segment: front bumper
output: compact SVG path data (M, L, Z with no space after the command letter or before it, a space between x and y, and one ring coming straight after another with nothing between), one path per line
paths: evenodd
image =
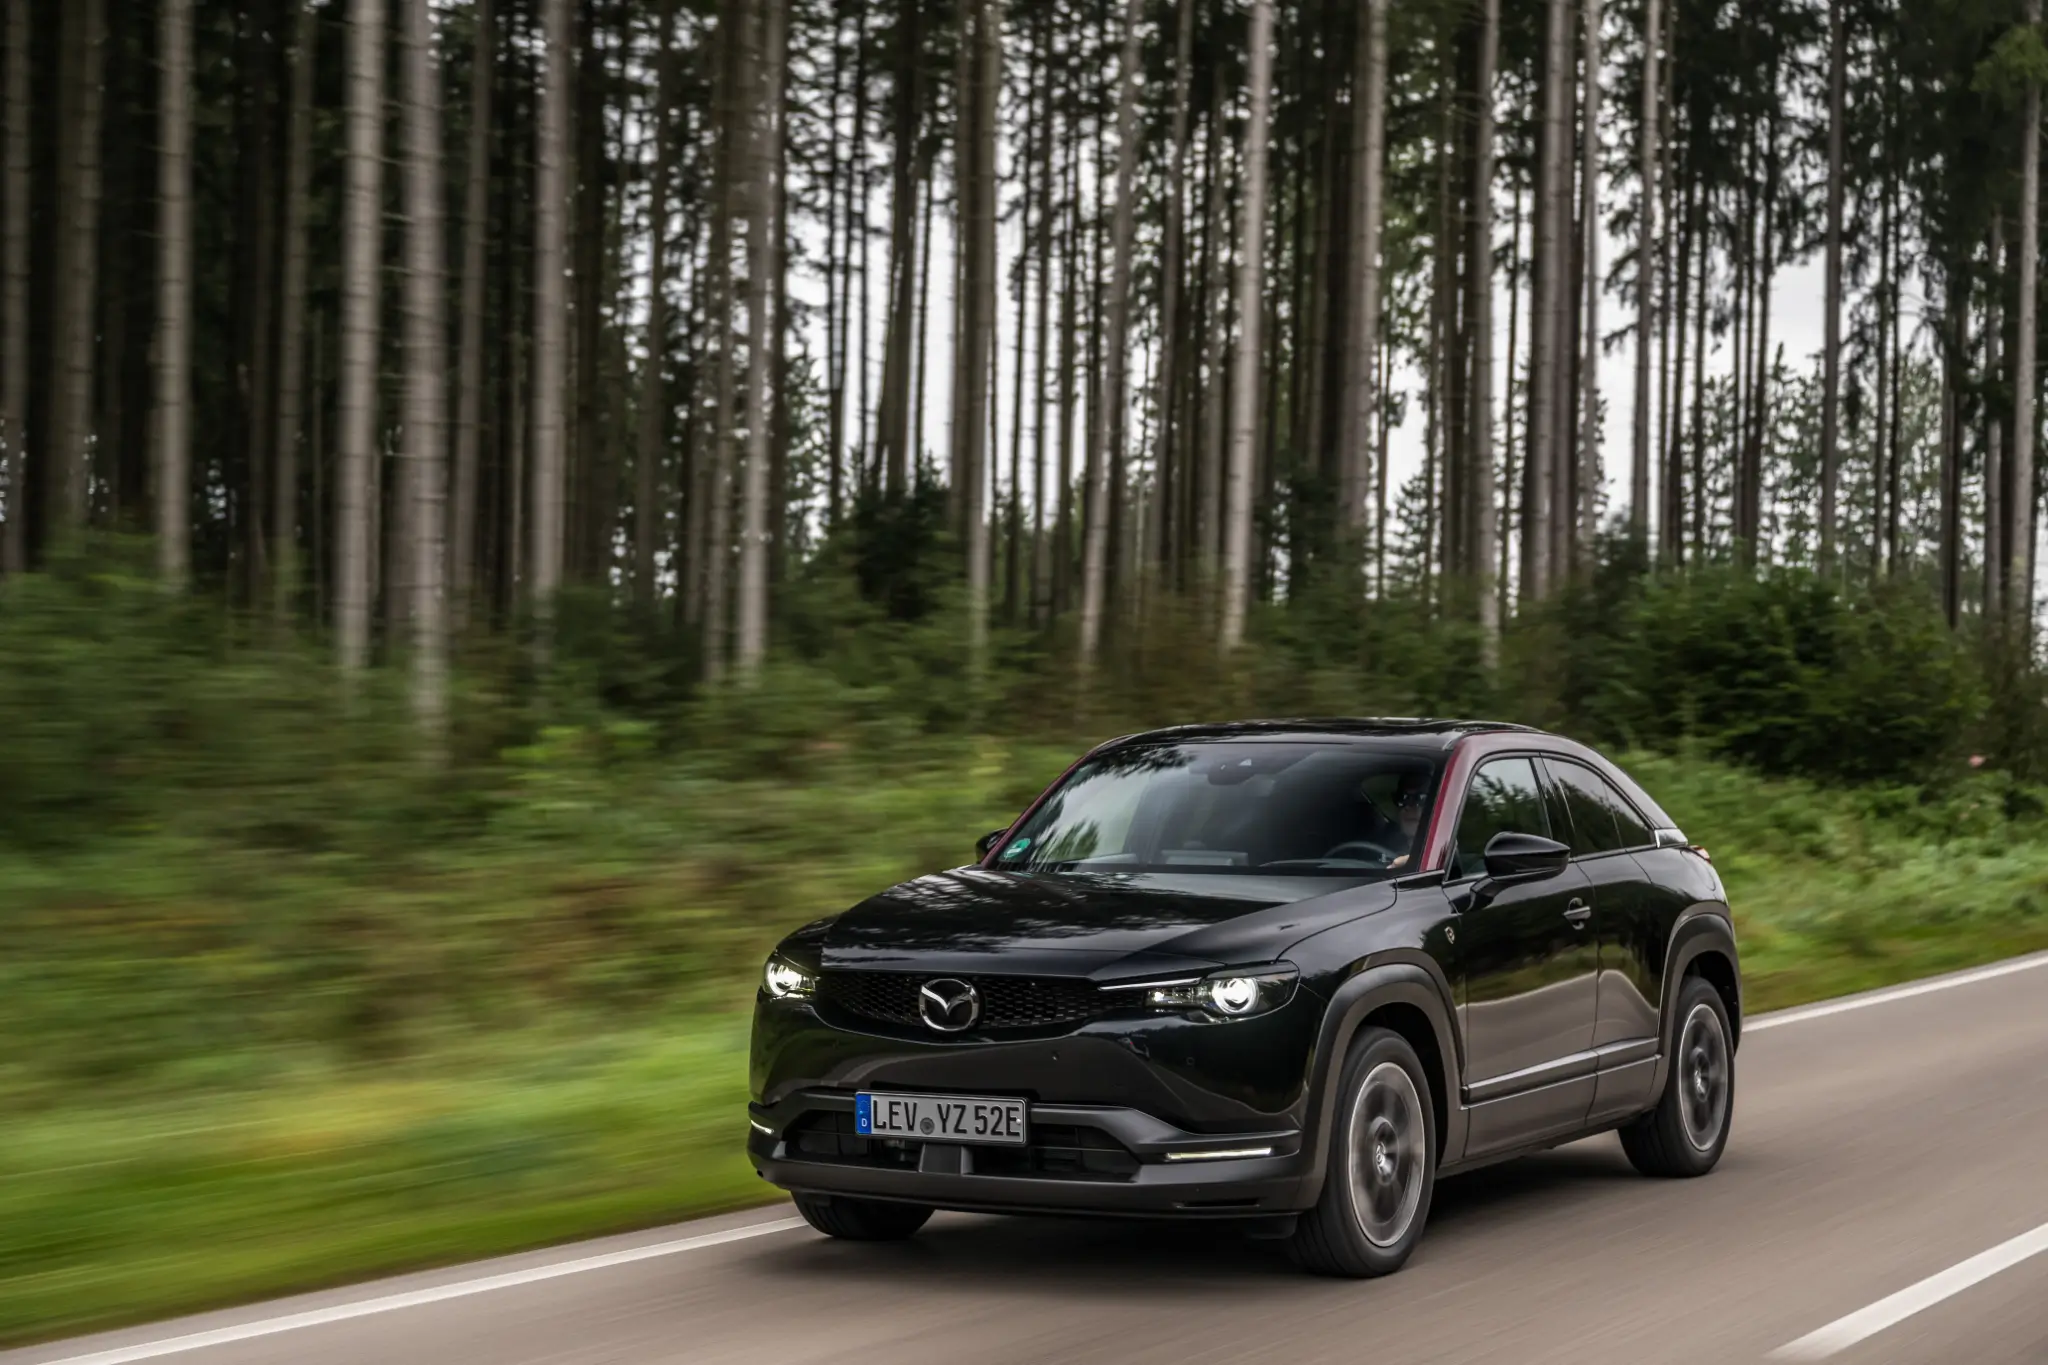
M1310 1162L1298 1130L1196 1135L1129 1107L1032 1103L1028 1109L1029 1148L991 1148L860 1138L850 1131L855 1095L846 1090L810 1089L788 1094L776 1102L750 1104L749 1156L761 1176L785 1190L896 1200L967 1211L1215 1218L1238 1218L1297 1212L1308 1204Z

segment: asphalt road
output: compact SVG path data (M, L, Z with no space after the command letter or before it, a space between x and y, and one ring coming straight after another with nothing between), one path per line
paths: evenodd
M2 1355L0 1365L119 1365L158 1358L186 1365L640 1365L740 1365L1105 1362L1121 1365L1248 1365L1270 1361L1722 1362L1800 1359L1945 1365L2048 1365L2048 954L1981 972L1756 1020L1739 1053L1735 1134L1718 1172L1699 1182L1656 1182L1634 1176L1609 1136L1444 1183L1425 1244L1401 1275L1373 1283L1330 1282L1298 1275L1277 1248L1195 1229L942 1215L911 1243L877 1248L829 1242L776 1208Z

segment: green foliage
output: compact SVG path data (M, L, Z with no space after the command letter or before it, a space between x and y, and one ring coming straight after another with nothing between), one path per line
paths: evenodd
M310 1058L347 1061L431 1053L455 1039L555 1015L620 1028L691 1002L734 998L762 948L781 931L907 874L965 860L975 835L1010 818L1085 742L1146 726L1251 714L1490 714L1553 725L1607 746L1723 758L1759 771L1860 785L1856 818L1891 837L1948 842L2035 829L2045 754L2041 676L2017 649L1959 641L1912 583L1849 595L1802 572L1644 574L1639 546L1610 544L1591 575L1514 624L1492 669L1458 585L1440 582L1357 607L1358 564L1327 554L1308 569L1290 602L1259 609L1255 647L1227 660L1216 650L1207 598L1153 592L1141 620L1108 632L1104 665L1079 686L1060 631L999 630L991 673L977 682L961 664L961 605L937 568L952 551L935 532L922 554L867 580L818 565L786 588L782 648L754 686L696 687L671 630L589 597L564 599L553 668L515 641L470 645L461 662L453 761L427 765L387 668L343 685L323 649L195 598L168 599L114 552L9 583L0 602L0 893L11 943L0 976L0 1094L18 1106L57 1103L78 1084L159 1086L246 1080ZM1971 745L1998 770L1962 782Z
M2018 107L2027 89L2048 82L2048 44L2044 44L2039 28L2031 25L2015 25L1998 38L1990 54L1979 63L1972 77L1971 88L1978 93L1989 95L2008 108Z
M1927 779L1953 758L1981 708L1971 657L1920 594L1903 588L1850 599L1818 578L1793 571L1760 578L1718 568L1648 582L1622 633L1628 641L1603 729L1628 729L1632 738L1650 744L1689 736L1769 773L1805 773L1852 781Z

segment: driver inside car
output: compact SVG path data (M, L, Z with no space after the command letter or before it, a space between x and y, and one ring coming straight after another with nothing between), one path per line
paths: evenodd
M1416 846L1418 842L1422 810L1427 797L1428 773L1409 771L1402 774L1394 796L1395 816L1400 833L1399 844L1400 852L1390 861L1389 866L1399 868L1407 865L1411 856L1419 851Z

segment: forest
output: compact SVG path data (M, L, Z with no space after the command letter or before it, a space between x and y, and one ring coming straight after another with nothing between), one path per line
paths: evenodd
M1484 671L1510 636L1619 559L1649 578L1724 564L1756 576L1806 570L1844 594L1918 582L1950 624L2025 644L2034 600L2041 38L2032 10L1997 0L1285 3L1208 0L726 0L396 0L8 0L0 268L0 426L5 432L4 570L15 575L146 535L158 581L328 648L342 672L398 667L429 733L447 730L451 659L514 635L547 657L569 610L620 623L684 691L825 650L805 608L830 580L894 623L947 611L963 669L988 677L994 650L1039 658L1044 682L1086 677L1171 621L1228 653L1303 606L1455 624ZM1784 311L1820 308L1819 355L1787 354Z
M2048 69L2038 0L108 0L104 0L0 0L0 1135L0 1344L636 1226L761 1198L736 1141L752 983L779 935L906 876L960 863L1091 742L1141 727L1251 715L1472 715L1551 726L1609 750L1711 851L1737 913L1752 1008L1790 1004L2048 946L2048 685L2038 641L2040 94Z

